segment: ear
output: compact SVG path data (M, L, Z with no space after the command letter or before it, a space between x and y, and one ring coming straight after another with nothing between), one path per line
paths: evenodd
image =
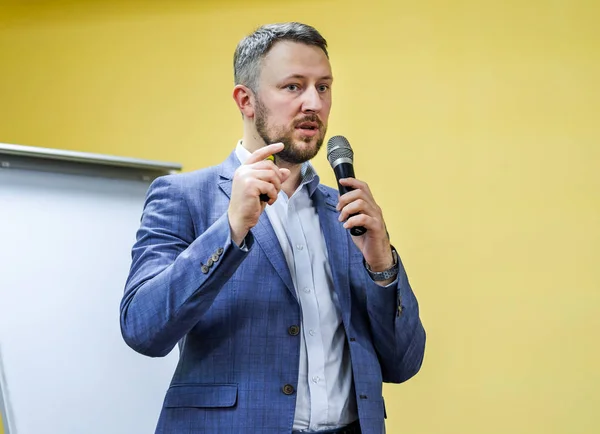
M243 85L235 85L233 92L233 98L240 111L245 118L253 118L255 110L254 109L254 95L251 90L247 87Z

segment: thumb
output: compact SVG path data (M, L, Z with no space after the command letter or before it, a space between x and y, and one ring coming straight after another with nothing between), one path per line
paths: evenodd
M280 168L279 170L281 177L281 182L285 182L289 177L291 173L289 169L285 168Z

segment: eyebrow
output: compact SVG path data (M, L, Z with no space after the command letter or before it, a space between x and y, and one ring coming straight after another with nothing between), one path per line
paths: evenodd
M285 81L293 78L298 79L306 79L307 77L301 74L293 74L284 78L282 81ZM333 77L329 75L327 75L319 78L319 80L324 80L333 81Z

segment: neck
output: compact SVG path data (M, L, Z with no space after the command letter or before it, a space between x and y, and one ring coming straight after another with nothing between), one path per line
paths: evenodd
M275 164L280 168L286 168L290 171L290 175L286 181L282 185L282 190L287 194L288 198L292 196L300 184L301 180L301 172L302 164L291 164L287 162L277 158L275 154Z

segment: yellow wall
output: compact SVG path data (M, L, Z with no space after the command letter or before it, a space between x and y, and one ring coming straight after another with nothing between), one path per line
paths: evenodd
M3 2L0 12L0 142L60 148L180 162L189 170L219 162L230 152L241 133L241 122L232 100L232 54L237 40L262 22L298 20L314 24L328 39L336 79L330 133L347 135L355 150L357 176L368 181L384 210L392 237L403 258L420 301L429 340L422 373L403 386L385 386L389 432L417 434L512 433L544 434L600 432L600 314L600 125L600 19L598 1L409 1L307 0L300 2L262 1L78 1ZM315 164L327 183L335 182L323 153Z

